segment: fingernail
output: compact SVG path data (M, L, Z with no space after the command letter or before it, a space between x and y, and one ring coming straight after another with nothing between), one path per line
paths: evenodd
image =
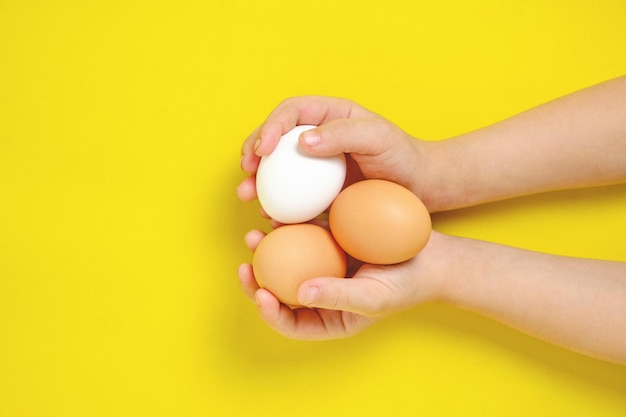
M309 131L302 133L302 138L305 144L309 146L314 146L318 145L321 141L321 137L320 136L317 132L312 131Z
M260 137L256 139L254 146L254 151L255 153L260 146L261 144L261 139Z
M308 305L313 303L318 299L319 295L319 288L315 286L311 286L306 289L306 290L303 302L303 304Z
M255 294L255 302L257 306L258 307L260 308L261 307L261 303L257 294Z
M245 156L245 154L242 154L240 160L240 166L243 171L243 164Z

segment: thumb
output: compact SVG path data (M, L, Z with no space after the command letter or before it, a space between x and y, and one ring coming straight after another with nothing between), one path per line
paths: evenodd
M303 132L300 137L300 146L308 153L318 156L329 156L344 153L356 153L366 155L378 155L393 147L393 143L389 140L396 138L403 138L406 134L398 127L383 118L369 118L367 119L339 119L330 121L313 129Z
M333 278L321 277L309 280L300 285L298 292L298 301L305 306L309 307L347 311L367 316L374 316L384 313L385 309L384 299L389 298L387 287L375 279L367 278Z

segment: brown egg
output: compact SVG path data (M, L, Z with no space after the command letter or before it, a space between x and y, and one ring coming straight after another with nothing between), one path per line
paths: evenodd
M431 219L427 209L418 197L407 189L393 182L377 179L360 181L346 188L340 193L331 206L329 216L330 228L337 242L351 256L366 263L377 264L392 264L408 260L415 256L428 242L432 229Z
M346 255L333 238L330 232L319 226L311 224L295 224L282 226L274 230L261 240L253 256L253 270L259 286L270 291L282 302L293 308L300 306L297 300L297 291L301 283L311 278L318 277L332 277L343 278L346 274Z

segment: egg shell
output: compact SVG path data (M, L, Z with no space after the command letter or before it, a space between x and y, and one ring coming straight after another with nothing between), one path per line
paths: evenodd
M330 208L329 217L330 228L337 242L351 256L366 263L375 264L392 264L402 262L412 258L427 244L432 230L431 218L427 209L418 197L405 187L389 181L375 179L360 181L349 186L339 194Z
M293 308L301 306L298 302L297 297L298 288L304 281L316 277L332 277L343 278L346 274L346 255L333 238L329 231L319 226L311 224L298 224L296 225L285 225L275 229L262 239L255 251L253 258L253 269L256 280L260 287L268 290L272 293L283 303Z
M256 175L256 186L258 198L261 206L270 217L282 223L289 224L306 222L316 217L327 209L343 187L346 175L346 165L344 153L328 157L318 157L307 154L299 146L298 140L301 133L317 126L300 124L282 136L275 149L268 155L262 157Z

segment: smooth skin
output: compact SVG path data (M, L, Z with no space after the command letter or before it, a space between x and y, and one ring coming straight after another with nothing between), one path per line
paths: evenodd
M348 100L316 96L292 98L281 103L243 143L241 168L250 175L237 188L238 197L245 202L256 198L254 176L261 156L271 152L282 135L298 124L314 124L320 126L301 135L300 144L305 151L320 156L345 152L349 157L349 182L367 178L382 178L402 184L421 198L432 213L545 191L614 184L626 182L626 77L620 77L549 102L493 125L443 141L429 142L414 138L384 118ZM428 301L442 301L483 314L527 333L575 351L620 364L626 364L626 263L550 255L477 240L448 236L434 231L428 244L415 258L401 264L386 266L357 264L352 279L315 278L302 284L297 295L305 308L292 310L282 304L269 292L257 286L250 263L241 265L238 272L243 292L257 304L260 317L280 334L297 339L330 339L353 335L385 316ZM246 244L253 252L265 234L254 229L246 235Z

